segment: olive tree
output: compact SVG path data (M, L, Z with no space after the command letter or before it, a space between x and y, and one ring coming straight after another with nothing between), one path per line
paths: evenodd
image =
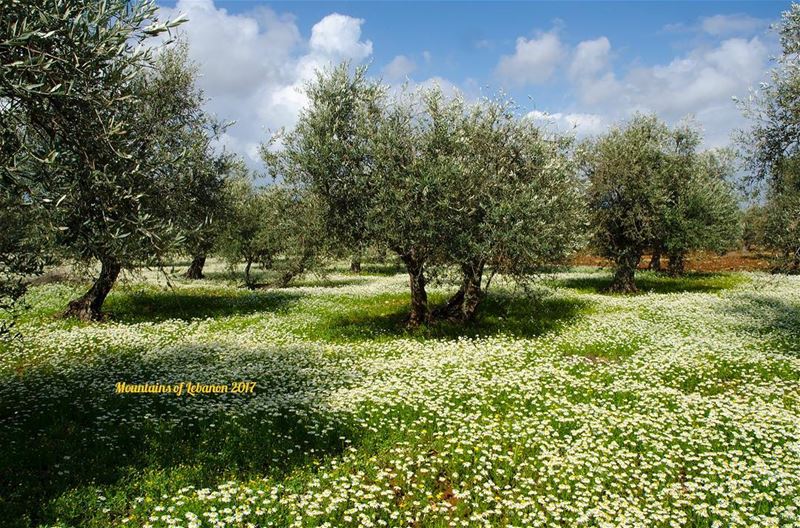
M0 312L4 312L6 317L0 318L0 338L10 335L14 320L15 310L19 305L19 300L25 292L30 278L40 273L45 265L49 263L51 250L50 234L44 227L44 210L9 188L1 188L0 193L0 224L3 228L0 232Z
M458 268L462 277L458 291L436 315L467 321L474 318L487 288L496 272L524 281L542 267L561 262L581 245L584 203L574 164L569 155L570 142L567 138L545 133L530 120L518 118L518 109L509 99L482 99L463 108L463 103L457 99L451 105L458 107L455 135L457 146L453 154L455 168L446 184L442 198L446 204L447 221L441 233L439 261Z
M175 105L164 105L171 92L157 92L145 69L152 64L153 48L141 44L180 21L167 24L157 22L157 7L153 1L129 2L122 0L31 0L0 3L0 24L4 27L0 41L0 100L2 104L2 183L19 189L36 204L51 204L47 217L61 247L74 258L100 261L100 275L86 294L70 303L67 314L86 319L99 319L101 307L122 268L171 250L180 237L165 203L168 159L179 155L163 141L175 128L140 119L142 114L163 118Z
M764 244L780 253L775 271L783 271L796 272L800 271L800 157L783 160L780 181L775 183L769 188L765 205L766 219L764 226Z
M346 64L320 75L307 87L310 103L293 131L281 138L282 149L265 149L265 159L273 172L310 191L321 202L326 230L334 241L358 240L367 244L391 249L403 263L409 276L411 307L408 322L411 327L426 322L434 315L466 320L473 318L483 294L484 269L490 265L494 271L527 272L542 263L560 259L575 245L579 195L573 171L566 155L566 144L558 138L545 138L531 123L520 120L509 103L485 101L467 105L461 97L445 98L439 89L403 90L390 97L386 89L367 79L363 68L351 73ZM446 306L431 313L426 288L432 274L455 267L461 276L460 289Z
M371 159L374 164L371 175L376 187L373 203L368 212L368 223L371 237L379 244L387 247L398 256L403 263L409 276L411 308L408 320L409 327L429 321L431 314L426 291L428 266L441 258L441 244L453 215L448 214L448 190L452 188L458 169L455 155L458 149L457 125L458 105L442 105L440 94L433 92L402 93L391 101L387 100L374 128L364 132L370 134Z
M347 248L354 253L369 243L389 248L401 258L409 274L412 306L409 323L414 326L428 320L429 314L424 266L436 246L437 236L436 221L442 215L437 215L439 172L446 169L440 163L445 156L436 157L436 134L430 126L431 120L419 119L417 102L407 97L390 104L384 87L368 78L364 67L351 71L346 63L326 72L322 72L305 88L310 104L301 112L296 128L280 137L280 148L274 149L268 143L262 151L265 162L273 174L307 191L318 200L326 236L333 243ZM440 133L438 139L452 139Z
M655 238L652 244L655 256L664 251L669 260L668 271L671 276L683 275L687 252L694 250L706 250L723 252L736 246L740 233L740 214L732 179L735 170L732 153L725 150L699 152L700 134L690 126L685 125L670 130L664 154L666 162L665 170L661 171L662 187L666 192L666 200L660 210L655 210L656 224L654 228ZM651 269L659 269L651 264Z
M197 67L188 59L188 43L181 39L159 53L155 61L155 75L151 75L152 93L158 97L154 104L143 105L142 112L148 110L155 111L153 115L140 114L141 119L155 129L164 142L159 149L166 154L164 170L172 175L167 181L174 184L168 193L171 208L177 213L174 217L184 239L181 249L192 256L192 262L184 276L190 279L201 279L207 255L214 246L226 213L225 195L222 191L227 177L240 169L241 162L230 154L215 148L215 143L227 126L203 110L207 98L197 86ZM176 158L173 152L180 152L180 157Z
M769 217L765 239L767 246L783 255L783 266L796 271L800 266L800 213L800 160L800 108L797 104L800 82L800 4L793 3L776 28L781 41L782 51L772 72L770 82L762 84L761 91L752 93L749 100L742 103L744 114L753 121L751 128L740 133L739 142L744 151L746 161L751 173L750 183L758 185L765 191Z
M270 210L264 196L253 184L251 178L244 172L227 182L224 189L229 210L229 214L216 241L218 253L233 266L241 262L245 262L244 275L245 285L251 287L253 283L251 279L251 267L255 262L266 266L271 264L272 257L278 252L281 241L263 230L264 222L268 220Z
M668 199L667 190L663 187L664 173L670 167L664 152L669 136L669 129L654 116L636 115L627 123L612 129L606 134L583 145L581 153L581 163L588 183L587 196L589 212L593 229L592 242L597 251L615 264L615 272L609 291L625 293L636 291L635 273L643 254L657 238L659 215Z
M758 249L763 248L766 240L766 226L768 219L768 214L766 208L763 204L750 204L743 212L741 220L742 228L742 247L744 251L752 251Z
M322 219L315 198L288 185L255 186L251 178L240 174L226 183L224 191L229 212L217 239L217 250L232 266L244 261L244 277L246 286L252 288L258 287L251 275L252 264L256 264L277 274L276 281L263 285L283 287L289 284L294 278L315 267L324 253L325 241L322 229Z
M350 74L349 64L345 63L326 72L320 72L314 81L307 84L305 91L309 103L301 113L296 127L290 132L278 131L262 148L262 157L271 173L282 178L288 184L303 188L325 199L319 203L327 234L338 246L355 255L362 251L367 237L366 213L376 188L370 177L367 147L368 136L363 132L371 126L378 111L378 103L384 92L383 87L367 78L365 68L357 68Z

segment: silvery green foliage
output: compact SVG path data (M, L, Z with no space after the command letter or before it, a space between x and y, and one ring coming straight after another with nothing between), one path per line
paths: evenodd
M280 242L263 229L271 213L263 196L254 186L244 167L240 167L240 174L227 182L224 189L229 210L228 218L217 241L217 251L232 266L245 261L245 283L250 286L250 269L253 263L265 265L270 263L272 256L278 251L277 247Z
M32 0L4 2L0 11L0 23L4 28L0 49L0 98L4 106L2 114L2 183L30 196L36 204L48 204L54 226L61 231L61 242L80 258L114 258L124 261L147 258L155 248L164 248L170 238L165 236L169 222L152 214L163 186L158 169L149 163L148 157L159 151L157 139L139 119L144 106L142 91L144 68L151 60L152 50L140 46L151 36L168 27L154 21L157 8L153 1L131 3L121 0Z
M475 268L487 265L498 271L521 278L540 268L563 260L582 244L583 218L583 201L581 185L576 176L576 167L570 156L571 143L568 138L543 132L531 120L519 118L519 110L511 100L500 97L466 105L459 99L450 104L457 106L455 176L449 186L448 209L452 218L448 235L442 242L448 250L444 260L463 266Z
M309 104L301 112L296 128L287 133L280 130L262 147L262 156L272 175L281 178L288 184L304 188L317 195L326 197L320 204L328 236L334 238L337 243L352 248L357 248L368 236L369 227L364 223L377 185L371 178L372 165L368 152L369 135L365 132L374 125L383 88L367 78L365 68L357 68L351 73L347 63L326 72L318 72L317 78L305 86Z
M637 115L628 122L611 130L605 135L583 145L580 154L581 163L588 183L587 197L593 230L593 245L601 255L613 261L616 267L615 280L611 288L615 291L626 292L635 290L634 274L644 252L659 235L659 211L663 210L669 198L667 190L663 184L669 165L665 152L670 136L670 130L654 116Z
M147 124L162 140L157 152L161 156L159 164L166 175L165 180L169 186L166 190L169 201L165 203L172 217L184 239L181 249L191 256L204 255L210 252L221 229L227 212L223 188L227 179L237 170L239 162L234 155L214 148L214 144L228 126L202 110L208 99L197 86L197 66L188 59L188 42L181 40L159 52L154 62L154 69L145 75L148 80L148 92L153 100L152 104L143 105L138 121ZM149 115L143 114L145 110L151 111Z
M409 274L412 297L411 325L426 321L429 316L425 286L431 275L453 267L476 285L480 297L481 281L486 266L522 277L541 265L560 260L577 246L580 220L580 195L573 167L567 156L568 143L560 137L546 137L530 122L520 118L513 103L501 98L468 103L459 96L447 98L437 89L403 90L388 96L388 88L368 79L363 67L351 72L346 64L319 75L307 88L310 103L293 131L281 137L281 149L264 148L263 155L273 173L312 192L320 200L326 229L332 239L354 247L372 244L389 248L401 258Z
M157 21L157 6L153 1L129 2L122 0L33 0L4 2L0 8L0 22L4 30L0 46L0 98L4 105L2 115L2 161L0 177L4 186L46 211L45 218L65 254L80 260L102 262L101 278L77 306L70 306L70 314L95 318L120 269L144 262L156 262L163 255L178 248L187 229L183 218L176 218L174 205L188 203L200 163L209 155L207 121L201 112L202 97L193 86L193 73L182 64L180 53L154 58L157 49L149 45L148 39L177 25L180 20L165 23Z
M741 132L739 139L751 174L750 183L766 188L767 206L769 217L765 239L766 244L784 257L782 265L795 270L800 266L800 216L798 206L800 202L800 176L798 160L800 156L800 108L797 103L800 98L800 4L793 3L788 11L783 13L782 21L776 26L782 47L782 55L778 57L769 83L762 83L760 91L752 92L749 99L741 104L744 112L752 121L751 129Z
M670 167L663 174L663 185L667 192L667 200L658 214L657 239L653 245L660 247L669 258L669 272L675 276L683 273L684 261L688 251L703 250L723 252L736 246L741 235L738 199L732 182L735 170L733 153L727 150L697 152L700 142L699 132L689 126L681 126L672 130L666 155Z
M36 208L22 197L3 188L0 192L0 225L2 229L0 236L0 315L7 316L0 319L0 339L13 334L14 316L20 306L20 300L26 291L30 277L40 274L48 260L47 252L51 249L48 234L43 227L41 208Z
M239 167L239 174L227 181L223 191L228 212L216 242L216 250L232 267L244 261L244 279L248 287L256 287L251 274L252 264L278 273L278 279L269 285L285 286L295 277L314 267L323 253L322 248L325 242L319 205L311 194L286 185L255 186L243 167Z
M654 116L637 115L623 126L584 146L581 155L589 185L588 195L594 230L593 244L602 255L614 261L617 271L612 289L623 292L635 290L633 275L644 252L650 249L664 252L670 259L670 273L682 274L685 256L689 251L701 249L723 251L735 245L739 237L739 212L735 192L730 181L733 171L732 154L727 151L698 152L701 136L692 126L685 124L671 129Z
M778 266L777 270L797 272L800 267L800 158L793 158L783 162L783 174L780 186L775 186L768 191L765 209L767 218L765 226L764 241L767 246L779 252Z

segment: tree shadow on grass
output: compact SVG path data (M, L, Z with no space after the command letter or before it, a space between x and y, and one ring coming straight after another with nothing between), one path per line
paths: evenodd
M377 263L374 262L370 263L362 263L361 273L365 275L388 276L393 276L402 273L406 273L406 270L401 263L396 262Z
M315 278L314 277L292 281L286 288L303 287L335 288L339 288L363 284L370 280L366 277L359 277L357 276L345 278L335 278L323 276Z
M186 347L152 360L126 350L91 365L53 372L31 371L20 377L0 377L0 518L8 528L35 526L61 521L70 526L118 525L138 496L173 494L182 486L212 487L229 479L246 480L272 476L279 479L324 457L336 455L358 438L358 428L331 419L308 404L308 393L319 399L342 384L330 373L311 374L314 361L296 349L284 353L236 352L225 360L212 348ZM202 394L194 396L167 394L114 394L115 383L176 383L180 380L217 384L246 380L257 381L253 394ZM107 503L97 503L100 492L109 499Z
M636 275L635 282L640 293L668 294L673 293L715 293L730 289L743 282L745 278L735 275L698 272L689 272L681 277L670 277L664 274L639 271ZM553 280L552 285L564 287L588 293L604 293L612 281L611 274L592 274L592 276L570 277Z
M492 336L501 334L525 338L535 337L569 323L590 309L591 305L586 300L553 296L541 297L532 297L496 292L488 295L481 304L476 320L466 323L443 321L434 321L413 330L407 329L405 325L410 307L407 294L377 296L347 310L331 314L315 327L313 337L336 341L356 341L390 339L401 337L421 339L456 339L462 337ZM432 307L446 301L443 295L430 295L429 300Z
M110 295L104 307L113 320L127 323L148 322L158 322L170 319L192 320L196 318L223 317L261 312L278 312L287 310L299 300L300 296L291 292L267 290L251 291L247 290L237 291L192 290L182 289L177 291L169 290L156 291L149 289L115 291Z
M719 310L726 314L732 314L736 316L737 326L742 330L748 333L764 337L770 351L800 356L800 306L787 300L764 294L750 292L735 296L735 301L720 306Z

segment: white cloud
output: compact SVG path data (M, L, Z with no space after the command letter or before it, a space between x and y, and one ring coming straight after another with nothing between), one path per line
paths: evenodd
M319 22L313 26L310 41L311 49L332 58L338 57L344 59L361 60L372 54L372 41L361 41L361 26L365 20L334 13L325 17Z
M620 87L611 69L611 44L608 38L604 36L593 40L582 41L576 46L569 69L569 76L575 85L577 93L583 103L590 104L605 100L619 91Z
M580 138L603 133L608 128L609 123L606 117L599 114L581 113L549 113L535 110L528 113L526 117L545 127L555 127L556 130L562 133L573 133Z
M711 49L699 48L665 65L636 68L624 80L625 94L634 104L651 107L655 111L671 115L696 112L710 105L730 100L732 96L745 94L749 86L756 84L762 77L767 67L769 55L766 45L757 36L749 40L737 38L725 40Z
M530 40L520 36L516 42L515 54L501 57L496 70L497 76L513 85L541 84L551 78L558 64L566 54L564 47L555 31L550 31Z
M383 72L388 79L394 80L403 79L409 76L416 68L416 63L404 55L398 55L388 64L383 68Z
M769 27L770 20L758 18L745 14L738 14L719 14L706 17L702 17L691 23L680 22L668 24L663 27L663 31L669 33L688 33L703 34L714 37L721 38L733 36L751 36Z
M179 0L174 9L161 8L165 15L172 18L179 13L186 13L189 21L181 26L181 32L188 38L190 58L199 65L199 84L210 100L206 108L223 120L236 120L219 142L230 150L240 153L251 168L261 167L257 146L267 139L268 131L293 125L307 100L301 90L303 83L313 77L315 70L345 60L360 62L372 55L372 41L361 39L361 30L364 20L333 13L323 18L313 26L308 41L303 38L293 16L277 13L266 7L258 7L245 13L233 14L215 6L212 0Z
M600 38L580 42L576 47L570 67L569 73L572 78L594 75L605 69L609 66L611 47L610 41L605 36Z
M617 76L611 65L612 48L607 38L602 38L581 42L575 49L569 71L577 101L571 108L572 113L555 113L550 115L550 120L560 125L575 123L578 129L590 130L601 122L604 126L612 122L627 118L636 111L654 112L667 121L673 123L688 115L693 115L704 128L706 146L720 146L727 143L731 132L744 124L739 110L732 101L732 97L745 95L749 88L763 79L769 65L769 48L759 37L726 39L713 46L700 46L666 63L648 66L637 65L622 76ZM602 116L588 121L586 116Z
M700 22L700 26L703 31L711 35L718 36L723 36L739 34L751 34L768 26L768 21L743 14L720 15L702 18Z

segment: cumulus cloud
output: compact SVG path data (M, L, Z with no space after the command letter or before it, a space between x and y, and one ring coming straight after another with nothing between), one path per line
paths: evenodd
M258 145L267 139L267 131L292 126L307 101L301 90L304 83L313 77L316 70L344 60L359 63L372 55L372 41L361 39L363 20L336 13L325 16L313 26L308 41L303 38L292 15L278 13L266 7L258 7L245 13L229 13L226 9L215 6L213 0L179 0L175 8L161 8L165 15L170 18L184 12L190 20L180 28L189 44L190 58L199 65L199 84L210 100L207 109L222 119L236 122L221 139L221 144L233 151L241 153L250 167L259 168Z
M579 43L576 47L569 71L571 77L576 78L594 75L607 68L610 60L611 44L607 37L601 37L596 39L583 41Z
M496 74L503 80L513 85L519 86L534 84L540 84L551 78L561 60L565 57L566 51L556 32L552 31L540 35L536 38L528 39L520 36L517 40L514 54L501 57L496 69Z
M733 38L723 41L717 47L696 49L684 56L677 58L665 65L637 68L631 71L625 79L626 96L635 104L652 107L656 111L671 115L698 111L708 105L730 100L732 96L742 95L762 78L768 64L769 54L767 47L757 36L750 39Z
M365 21L336 13L332 13L313 26L310 41L311 49L330 57L348 58L358 60L368 57L372 52L372 42L368 40L363 42L360 40L361 34L361 26Z
M383 69L383 73L388 79L393 80L403 79L409 76L416 68L416 63L404 55L398 55L388 64Z
M758 37L725 39L712 46L700 46L666 63L647 66L637 65L618 77L611 65L612 46L609 40L604 37L582 42L576 46L569 69L569 74L576 97L574 114L558 113L551 114L551 121L564 124L568 115L600 115L604 123L626 118L636 111L654 112L671 123L691 114L704 126L706 146L720 146L727 143L732 130L744 124L739 111L732 101L732 97L746 94L748 89L763 79L769 63L769 47ZM590 129L592 124L583 123L577 126Z
M767 26L769 21L743 14L738 14L724 15L720 14L709 17L702 18L700 22L700 26L703 31L711 35L718 36L722 36L748 34L761 30Z

